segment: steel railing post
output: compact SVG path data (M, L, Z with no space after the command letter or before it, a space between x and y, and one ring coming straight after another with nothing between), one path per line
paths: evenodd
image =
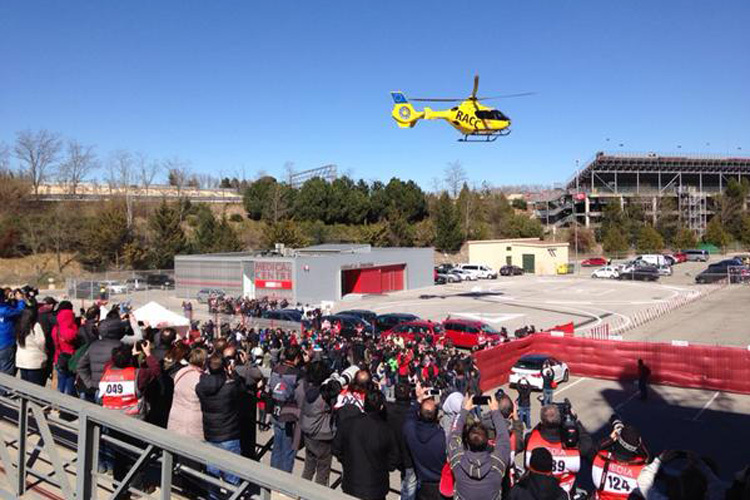
M97 466L98 461L96 457L98 450L97 442L98 438L97 426L89 417L85 411L79 414L79 420L78 441L77 445L78 457L76 479L76 498L80 500L87 500L92 498L96 498L96 470L93 468Z
M17 481L16 491L19 497L23 495L26 491L26 454L27 446L28 424L28 400L22 396L19 400L18 421L18 429L19 433L18 442L18 458Z

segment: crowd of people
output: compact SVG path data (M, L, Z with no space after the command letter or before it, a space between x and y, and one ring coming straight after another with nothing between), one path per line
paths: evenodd
M0 371L43 386L54 377L58 391L256 460L256 430L272 430L271 466L292 473L299 450L304 449L303 478L330 486L333 456L341 463L341 486L344 492L364 500L379 500L391 495L391 475L397 473L401 500L460 499L563 499L588 497L602 499L723 499L748 498L748 470L730 487L719 480L711 462L689 452L667 451L654 456L647 448L638 429L613 417L609 436L595 443L568 402L553 402L553 392L545 392L538 425L530 427L531 387L523 378L512 395L501 390L485 396L480 390L481 375L471 355L429 336L410 343L398 337L381 338L364 331L342 333L332 328L312 328L300 331L243 328L241 324L220 329L207 325L184 332L139 323L126 308L98 303L76 313L73 303L46 298L39 303L34 289L6 290L0 301ZM109 445L101 446L99 462L100 472L112 474L115 480L122 480L136 457ZM191 483L191 476L182 475L174 482L187 496L225 498L223 490ZM147 468L136 475L134 485L147 491L157 482ZM590 463L592 492L580 491L582 462ZM208 465L206 472L236 485L240 479ZM137 444L137 437L112 433L113 438Z
M290 303L285 299L276 300L268 298L252 299L245 297L239 297L235 298L227 295L211 295L207 300L209 314L241 315L249 317L261 317L265 311L280 309L285 309Z

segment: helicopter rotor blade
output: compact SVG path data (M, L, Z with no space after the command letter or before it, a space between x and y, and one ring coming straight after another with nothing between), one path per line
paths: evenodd
M465 99L459 98L410 98L409 100L417 102L457 102L462 101Z
M477 73L474 77L474 83L473 90L471 95L471 99L476 99L476 95L478 90L479 79L479 75Z
M535 92L523 92L525 93L507 94L494 96L480 97L475 98L478 101L482 101L498 99L511 98L524 97L538 94Z

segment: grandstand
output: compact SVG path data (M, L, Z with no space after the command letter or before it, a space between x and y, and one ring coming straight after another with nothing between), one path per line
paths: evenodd
M595 157L568 180L562 193L534 202L534 215L549 227L564 227L572 225L575 220L584 227L595 227L600 223L603 210L607 204L618 203L623 206L641 203L647 215L656 223L657 215L662 209L660 201L666 198L672 199L685 226L693 230L700 236L705 232L706 225L714 213L714 198L723 192L731 179L750 181L750 157L692 156L661 155L656 153L632 154L598 152Z

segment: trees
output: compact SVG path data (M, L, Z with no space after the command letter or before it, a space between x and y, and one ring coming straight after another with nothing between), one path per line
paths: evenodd
M596 241L593 233L589 228L578 227L576 231L574 227L568 230L568 242L571 248L577 248L578 252L582 252L584 253L588 252L594 248Z
M39 192L39 186L45 182L53 173L59 159L62 143L58 134L43 129L35 132L28 130L18 132L14 149L15 156L21 163L22 172L27 176L31 183L35 197Z
M123 258L124 247L132 240L132 234L127 222L127 210L123 201L115 201L104 205L93 218L89 220L83 232L81 247L81 262L90 268L102 271L112 265L118 269L124 263Z
M619 255L624 254L629 248L628 240L622 229L618 226L610 226L604 233L602 244L603 249L605 253Z
M66 156L60 165L58 172L58 177L61 183L67 186L69 194L75 195L78 187L86 178L90 173L98 167L97 159L94 150L94 146L89 145L85 145L75 140L69 140L67 144Z
M249 218L260 221L269 204L271 190L277 185L276 179L270 176L264 176L249 184L245 189L243 195L243 204Z
M199 210L197 218L197 226L194 233L192 243L192 251L199 253L230 252L241 251L243 246L233 228L224 214L218 221L209 208L206 207Z
M636 247L638 251L642 253L651 252L656 252L661 251L664 247L664 240L657 230L652 226L648 224L644 224L639 229L637 235L637 242Z
M665 242L672 243L680 230L680 221L677 202L674 198L668 197L662 197L659 201L657 216L657 221L656 228L663 238Z
M697 244L697 239L695 233L687 228L681 227L677 232L673 240L672 244L675 249L687 249L694 248Z
M467 178L466 172L459 160L448 163L444 170L444 181L449 192L453 198L457 197Z
M263 246L270 249L275 247L275 244L280 243L293 248L298 248L306 245L307 241L300 229L299 225L289 220L267 223L263 235Z
M150 231L149 262L152 267L158 269L174 268L174 256L184 251L187 245L186 237L180 223L179 209L164 200L150 216L148 220L148 226Z
M710 243L722 249L726 248L730 241L730 236L723 225L720 217L715 215L709 222L707 225L704 240L708 243Z
M457 211L454 206L453 202L447 192L443 192L438 200L434 216L435 234L435 246L437 250L452 253L459 250L463 242L463 237Z

